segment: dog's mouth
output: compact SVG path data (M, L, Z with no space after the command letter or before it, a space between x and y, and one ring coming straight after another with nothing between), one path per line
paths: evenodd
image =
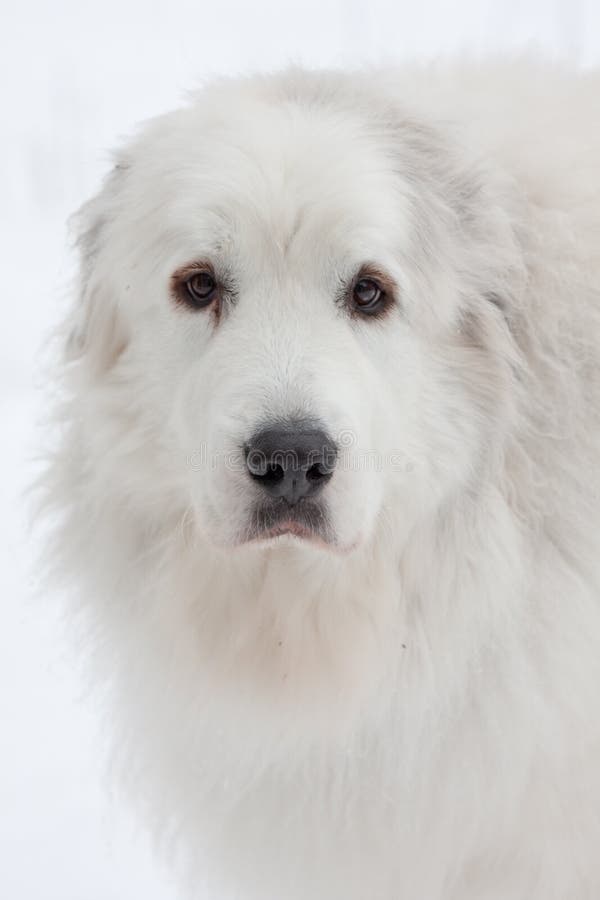
M267 541L287 536L320 544L332 545L336 542L323 503L304 498L292 506L280 499L257 505L251 513L250 520L243 537L243 542Z

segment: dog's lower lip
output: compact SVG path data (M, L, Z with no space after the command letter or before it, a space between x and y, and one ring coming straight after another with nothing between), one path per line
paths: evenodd
M272 526L263 528L256 532L250 539L250 541L259 543L265 541L267 542L280 537L290 537L295 538L303 542L314 543L325 546L329 546L331 542L324 535L293 519L285 519Z
M300 538L309 539L314 538L313 532L306 527L292 520L285 520L257 535L260 538L270 538L289 534Z
M241 536L243 542L267 543L271 540L282 537L286 537L306 543L315 543L330 546L335 540L327 519L326 509L322 504L310 499L302 499L296 505L291 505L281 499L267 502L264 499L249 511L249 520L245 529Z

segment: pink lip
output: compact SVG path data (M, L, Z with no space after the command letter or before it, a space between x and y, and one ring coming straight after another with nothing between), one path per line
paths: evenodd
M259 539L263 537L275 537L290 534L305 539L315 540L317 536L309 529L302 525L289 519L280 523L272 528L267 530L261 535L259 535Z
M239 547L250 544L260 544L264 542L268 546L269 542L288 535L299 539L336 555L346 556L354 551L359 545L361 541L361 536L349 544L340 544L334 539L328 539L317 532L291 519L280 521L271 528L267 528L250 536L244 536L232 545Z
M257 543L263 541L268 541L280 537L288 535L292 536L329 550L336 549L336 545L305 526L293 520L285 520L270 528L262 531L251 538L251 543Z
M333 541L327 540L308 528L292 520L286 520L271 528L266 529L248 539L244 540L241 544L255 544L272 540L288 535L299 538L318 547L342 556L350 554L359 545L360 539L348 545L340 545Z

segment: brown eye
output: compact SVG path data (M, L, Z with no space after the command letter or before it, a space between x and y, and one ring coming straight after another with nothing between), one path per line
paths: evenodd
M358 279L355 283L353 289L353 301L355 308L363 314L370 315L377 313L382 309L385 297L383 290L377 282L370 278L363 277Z
M182 300L195 309L201 309L210 305L215 297L217 285L215 280L212 274L205 271L191 273L182 283L180 294Z

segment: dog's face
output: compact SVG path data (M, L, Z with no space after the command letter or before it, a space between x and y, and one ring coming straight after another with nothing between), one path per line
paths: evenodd
M214 544L271 546L273 542L307 542L341 553L366 543L386 517L394 516L395 532L408 532L421 517L476 471L498 418L500 367L490 359L484 336L502 315L480 296L480 309L468 308L478 288L464 280L466 223L475 219L467 193L455 173L443 175L451 166L426 130L369 119L369 110L342 110L221 90L210 101L157 121L136 141L89 212L87 298L79 341L95 359L95 380L119 386L144 433L144 466L191 508L199 530Z

